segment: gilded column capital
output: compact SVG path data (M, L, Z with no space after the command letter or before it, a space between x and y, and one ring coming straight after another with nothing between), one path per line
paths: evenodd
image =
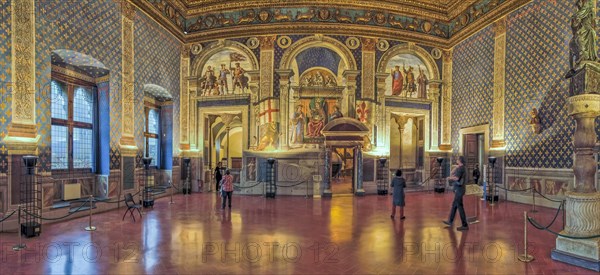
M260 36L258 38L260 42L260 47L261 51L266 50L273 50L274 48L275 43L276 39L276 36Z
M362 49L363 51L374 52L376 48L376 45L378 40L374 38L363 38L365 37L361 38L362 45Z
M506 34L506 17L503 17L501 18L495 22L493 26L496 38L498 36L500 36Z
M134 5L127 0L122 0L121 3L121 9L122 15L126 18L130 20L134 20L135 13L136 9Z

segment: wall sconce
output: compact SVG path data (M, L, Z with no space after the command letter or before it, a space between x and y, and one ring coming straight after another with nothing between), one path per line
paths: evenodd
M530 113L531 117L530 121L530 125L531 129L534 134L539 134L541 131L541 126L539 117L538 112L536 108L532 108L531 112Z

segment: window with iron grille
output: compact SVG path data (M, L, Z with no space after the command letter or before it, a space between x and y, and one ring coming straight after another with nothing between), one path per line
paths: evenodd
M159 165L158 156L159 158L159 148L160 144L159 139L159 135L160 131L159 126L159 109L156 109L146 104L146 124L144 136L145 136L145 157L152 157L151 166L155 166L158 167Z

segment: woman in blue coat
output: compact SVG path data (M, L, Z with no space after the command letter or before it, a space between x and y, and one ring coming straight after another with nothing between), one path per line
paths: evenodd
M404 212L405 200L405 196L404 189L406 186L405 180L402 176L401 170L397 170L393 179L391 183L391 187L393 187L393 197L391 217L393 219L395 218L396 208L399 207L400 209L400 213L401 219L405 219Z

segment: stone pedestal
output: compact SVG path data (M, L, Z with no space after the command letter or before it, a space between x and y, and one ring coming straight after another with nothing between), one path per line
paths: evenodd
M600 235L600 193L580 193L568 192L566 199L566 224L564 229L560 234L576 237L582 237ZM600 271L600 238L582 239L578 239L563 237L559 236L556 241L556 247L552 252L552 259L583 267L597 271Z
M597 153L596 146L595 120L600 114L600 95L596 94L600 77L599 64L585 64L582 69L571 75L571 92L573 96L569 97L567 106L569 115L575 119L577 125L573 138L573 167L575 178L575 192L567 192L566 197L565 213L566 219L565 229L560 233L566 237L559 236L556 241L556 247L552 252L552 259L594 270L600 272L600 238L588 238L600 235L600 193L596 192L596 179L597 163L595 157Z

